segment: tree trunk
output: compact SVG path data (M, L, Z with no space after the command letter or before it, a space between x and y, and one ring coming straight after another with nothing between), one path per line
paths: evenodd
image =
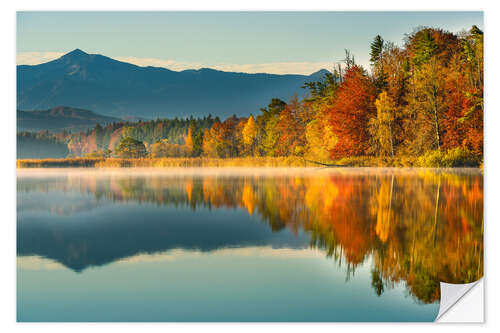
M434 219L434 246L436 245L437 237L438 219L438 212L440 195L441 179L441 174L440 176L438 186L436 194L435 214Z
M437 111L436 109L435 114L435 121L436 133L436 137L438 150L441 150L440 146L440 142L439 127Z
M433 95L434 119L436 134L437 146L438 150L441 150L440 143L439 124L438 112L437 97L436 87L434 85L433 90Z
M392 125L389 126L390 136L390 140L391 152L391 156L394 157L393 139L392 132Z

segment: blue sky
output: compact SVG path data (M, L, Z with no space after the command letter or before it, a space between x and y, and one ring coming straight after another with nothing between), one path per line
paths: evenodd
M483 12L18 12L17 17L17 64L35 64L54 59L76 48L80 48L88 53L96 53L141 65L153 65L178 70L204 67L249 72L296 73L307 74L321 68L330 68L332 64L343 58L345 48L350 50L359 64L368 65L369 42L378 34L387 39L401 45L405 34L420 26L438 27L455 32L470 28L474 24L483 29Z

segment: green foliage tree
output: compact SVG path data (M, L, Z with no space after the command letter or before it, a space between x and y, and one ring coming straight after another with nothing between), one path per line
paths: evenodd
M111 156L112 151L108 149L105 149L101 150L97 150L93 152L85 154L84 156L88 158L107 158Z
M275 130L281 111L283 111L287 104L279 98L273 98L268 106L260 109L261 113L257 118L257 123L259 130L259 134L257 138L257 144L261 154L269 156L274 156L278 137Z
M371 51L370 52L370 61L372 65L374 71L375 79L375 85L378 91L381 91L386 88L387 82L386 83L387 78L387 74L384 69L384 60L383 58L385 46L383 38L378 34L374 39L370 46Z
M262 142L262 149L266 156L276 156L277 152L277 145L279 137L279 134L276 128L279 120L279 115L273 115L266 123L264 129L264 136Z
M120 142L115 152L117 157L126 158L142 158L147 156L147 151L144 143L131 137L124 137Z
M371 51L370 52L370 62L374 65L380 61L381 61L382 56L384 47L384 42L383 38L379 35L377 35L374 39L370 46Z
M100 124L96 124L94 130L96 142L96 147L98 150L103 148L104 129L103 128Z
M435 54L438 48L438 47L432 34L432 30L428 28L420 30L411 37L412 41L411 46L412 46L411 51L413 55L411 59L413 63L417 68L428 62Z

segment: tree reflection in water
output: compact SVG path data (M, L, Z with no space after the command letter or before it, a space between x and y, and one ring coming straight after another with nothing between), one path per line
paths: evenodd
M439 282L468 283L481 278L483 273L483 178L480 172L472 170L447 171L382 169L373 171L346 170L312 171L292 174L201 175L182 175L118 173L99 176L78 173L40 179L18 177L18 192L77 191L92 195L97 199L118 202L151 203L162 206L189 207L194 211L200 208L237 208L246 210L250 216L258 215L275 233L286 228L296 233L303 232L309 236L311 247L323 249L334 261L348 266L347 277L355 271L356 267L370 258L372 262L372 285L375 292L379 295L396 283L404 282L410 293L423 303L431 303L439 300ZM18 254L23 255L27 241L20 235L18 222Z

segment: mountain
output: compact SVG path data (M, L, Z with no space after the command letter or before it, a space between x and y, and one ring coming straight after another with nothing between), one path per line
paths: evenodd
M103 124L120 121L118 118L101 115L88 110L62 106L58 106L48 110L40 111L17 111L17 131L34 131L47 130L55 132L60 132L64 130L72 132L85 130L89 128L93 128L97 123Z
M119 61L97 54L89 54L77 49L55 60L34 66L24 65L17 66L17 108L23 110L49 109L58 105L68 105L118 117L129 116L152 118L199 116L211 114L224 118L232 115L245 116L258 113L260 108L267 105L274 96L286 100L296 93L300 96L306 92L301 88L305 82L320 79L326 71L322 70L308 76L299 75L251 74L246 73L226 72L205 68L195 70L173 71L165 68L151 67L142 67Z

